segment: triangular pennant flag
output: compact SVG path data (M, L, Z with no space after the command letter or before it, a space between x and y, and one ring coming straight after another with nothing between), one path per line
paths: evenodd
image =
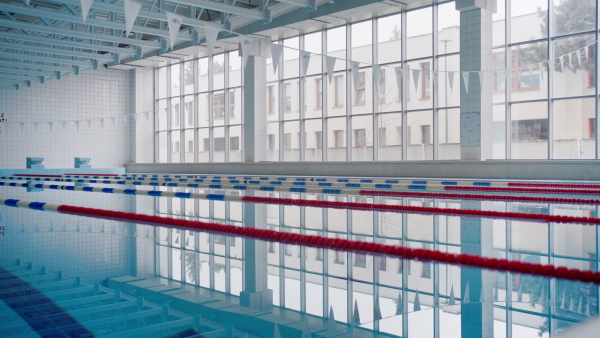
M576 55L579 67L583 68L583 65L581 57L581 50L577 50L575 53Z
M456 304L454 292L453 285L451 287L449 298L448 305L452 305L451 306Z
M241 46L242 51L243 63L244 67L246 66L250 51L250 47L251 47L254 40L256 40L252 37L245 35L241 35L239 38L239 42Z
M541 62L539 67L540 69L540 77L543 82L544 80L545 63L546 62Z
M80 121L76 121L74 122L75 124L76 130L79 130L79 127Z
M570 67L572 68L572 53L570 53L566 56L568 56L569 66Z
M147 121L149 120L149 112L146 112L144 113Z
M301 71L300 76L305 78L307 71L310 60L310 52L305 51L301 50L299 53L300 59L300 66L301 64L300 71Z
M190 245L189 243L189 239L191 238L187 237L185 243L185 245L186 247Z
M80 232L80 224L78 221L76 228L76 232Z
M312 337L309 323L308 322L308 316L306 313L303 317L302 330L302 338L310 338Z
M170 41L171 49L173 49L176 42L177 35L179 34L179 30L183 20L183 17L181 16L167 11L166 13L168 22L169 35Z
M484 82L484 78L485 74L483 71L479 71L478 73L480 86L480 90L482 90Z
M357 87L359 71L359 62L354 61L350 61L350 66L352 73L353 83L355 88Z
M62 129L64 130L66 127L67 121L61 121Z
M126 125L128 121L128 115L123 115L122 118L123 121Z
M177 236L175 242L173 243L178 244L179 244L179 236Z
M134 25L134 23L139 13L142 4L129 0L124 0L125 23L126 29L126 33L125 37L129 37L129 35Z
M404 69L401 67L395 67L395 69L396 79L398 92L400 92L402 88L403 80Z
M573 294L571 294L570 301L570 310L573 312L575 312L575 300L573 298Z
M520 285L519 288L517 296L517 302L522 302L522 293L523 295L522 285Z
M439 72L435 71L436 72L431 71L430 74L433 80L432 85L432 86L431 90L439 88L438 87L438 78Z
M39 122L33 122L34 127L37 131L39 124Z
M49 130L52 131L53 126L53 122L48 122Z
M133 114L131 115L133 118L135 123L136 121L137 123L138 114Z
M539 296L538 301L540 304L544 304L546 299L545 285L543 285Z
M413 311L420 311L421 309L419 297L419 295L418 290L415 295L415 298L413 306Z
M92 227L90 224L88 228L88 233L92 233L93 232Z
M582 48L581 50L583 54L583 58L584 56L586 63L588 60L588 50L589 46Z
M453 89L454 79L455 73L453 72L447 72L448 80L449 81L450 93L452 93Z
M144 237L149 238L150 237L149 230L149 228L146 233L146 236Z
M470 297L469 282L467 282L466 285L462 299L462 303L470 303Z
M116 117L110 117L112 124L113 125L115 125L116 119Z
M357 303L357 299L355 299L354 308L352 319L352 324L355 325L360 325L360 316Z
M563 72L564 68L564 61L563 57L565 56L562 56L558 58L559 60L560 68L560 72Z
M24 0L25 3L28 7L30 3L30 0Z
M416 90L417 90L419 78L420 72L421 71L417 69L413 69L412 72L413 81L415 89Z
M20 125L21 130L22 132L25 126L25 123L21 123L23 122L19 123Z
M588 299L586 311L585 315L589 317L590 317L590 303Z
M92 121L93 120L89 119L87 120L86 121L89 129L90 128L91 128Z
M217 27L212 25L206 24L204 26L205 38L209 57L213 54L216 41L217 41L218 35L220 32L220 28Z
M278 328L278 324L276 324L275 323L274 328L273 338L281 338L281 336L280 332Z
M499 299L498 290L497 286L496 288L494 288L493 300L496 301L500 300Z
M522 78L522 73L521 68L517 68L517 81L520 82Z
M399 291L399 293L396 304L396 311L395 315L401 315L403 312L403 306L402 291Z
M101 127L104 127L104 118L103 118L99 119L99 120Z
M81 11L84 24L85 23L90 10L94 0L80 0L81 6Z
M105 225L103 224L101 228L100 233L104 233L105 231Z
M283 52L283 46L278 44L273 43L271 46L271 53L273 65L273 71L276 72ZM241 39L240 38L240 43L242 43Z
M336 58L328 56L326 58L326 66L328 77L329 84L331 84L333 78L336 60Z
M379 297L377 297L375 298L374 311L374 320L381 320L382 318L381 311L379 303Z
M62 232L67 232L67 230L66 225L63 225Z
M54 227L52 221L50 224L49 231L52 232L54 231Z
M327 319L327 323L328 331L336 331L335 319L334 314L333 308L331 305L330 308L329 315Z
M469 82L470 72L466 71L461 73L465 90L466 94L468 94L469 86Z
M111 232L111 234L116 234L116 228L114 225Z

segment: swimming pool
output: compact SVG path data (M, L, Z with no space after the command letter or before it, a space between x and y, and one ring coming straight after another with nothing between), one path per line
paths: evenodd
M96 218L24 208L0 206L1 246L0 332L10 336L62 334L132 336L223 336L290 337L311 336L454 337L464 336L527 337L548 336L574 324L598 316L598 289L596 284L433 262L428 259L414 260L368 253L373 246L362 246L354 252L332 250L329 241L295 246L299 237L270 237L270 241L256 240L248 233L238 236L199 229L181 228L185 220L358 242L373 243L452 254L468 253L482 257L597 271L598 263L598 194L593 186L579 186L525 185L519 182L390 180L332 178L200 177L146 177L130 176L101 178L47 177L48 181L31 181L29 187L5 185L25 182L4 177L0 198L127 212L132 218L115 220L118 215L99 212ZM140 214L175 219L177 224L156 226L160 218L142 219L143 224L134 223ZM39 204L20 203L35 209L45 209Z

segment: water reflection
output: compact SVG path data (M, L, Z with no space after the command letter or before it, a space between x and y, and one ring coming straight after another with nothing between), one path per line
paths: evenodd
M153 314L131 326L114 312L103 322L91 315L75 319L96 334L131 334L155 325L176 322L183 325L168 331L155 331L157 335L208 333L272 337L277 330L282 337L300 336L308 331L317 336L363 335L370 336L449 337L468 336L478 331L484 335L529 337L546 336L598 314L598 288L593 285L424 262L252 240L189 230L155 227L1 207L0 212L7 234L0 237L3 267L41 291L58 304L80 299L79 306L89 297L112 294L116 304L144 299L144 311L153 309ZM0 188L1 195L22 199L100 208L330 237L429 249L455 253L469 252L491 257L596 270L598 261L598 228L583 225L463 218L454 216L380 212L281 205L245 204L241 202L216 201L58 191L27 193L25 189ZM255 192L255 196L505 211L596 217L598 207L583 205L472 201ZM92 288L91 293L79 293L80 298L67 298L61 295L75 284L44 289L36 284L42 268L71 281L78 277L82 284ZM3 321L5 333L30 332L31 326L14 314L16 307L10 300L10 287L0 291L5 297L0 313L13 314ZM172 191L238 195L239 191L175 188L156 188ZM76 317L79 308L68 305L65 309ZM153 316L166 309L174 314Z

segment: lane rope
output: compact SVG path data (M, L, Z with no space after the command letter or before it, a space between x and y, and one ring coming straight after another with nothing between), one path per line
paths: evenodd
M342 251L347 251L389 256L399 258L448 264L539 276L591 283L600 285L600 273L589 270L581 270L549 265L537 264L465 254L456 254L424 249L419 249L376 243L364 242L285 232L236 226L168 218L124 212L64 205L56 205L44 203L0 198L0 205L25 208L34 210L53 211L63 214L73 215L157 226L168 226L183 229L195 229L213 233L237 236L254 239Z
M562 223L570 223L592 225L600 225L600 218L527 213L483 210L430 207L395 205L349 202L313 200L233 195L217 194L206 194L182 192L149 190L74 186L46 184L39 184L8 182L0 182L0 186L35 188L44 188L56 190L76 191L147 196L160 197L168 197L243 202L284 205L341 209L349 209L388 212L423 214L428 215L443 215L478 218L499 219L506 219L528 221Z

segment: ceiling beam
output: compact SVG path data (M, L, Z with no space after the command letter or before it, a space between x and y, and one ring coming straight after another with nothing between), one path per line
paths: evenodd
M90 61L82 61L70 59L53 57L34 55L22 53L0 52L0 58L6 58L15 59L15 61L21 61L25 60L30 61L44 62L61 64L68 65L74 65L86 67L93 67L98 65Z
M33 42L45 44L56 45L77 48L110 52L122 54L127 54L131 55L135 54L135 50L131 48L116 47L98 44L74 41L65 39L59 39L48 37L25 35L17 33L4 32L0 32L0 38L23 41Z
M42 70L27 70L12 68L8 68L1 67L0 69L0 73L7 74L25 75L29 75L39 77L41 76L46 77L54 77L56 73L54 72L56 71Z
M169 1L178 4L182 4L201 8L216 11L223 13L227 13L264 21L270 21L270 15L268 10L262 11L257 9L253 9L245 8L220 2L207 0L178 0L174 1Z
M316 2L316 0L277 0L281 3L283 3L300 7L305 8L307 12L315 11L317 7Z
M0 11L16 13L61 21L94 26L118 30L125 31L125 23L112 21L89 18L84 22L81 15L75 15L59 13L55 11L44 10L25 6L0 3ZM169 32L166 30L134 25L131 31L155 36L169 37ZM179 32L177 39L192 40L192 35L184 32Z
M22 30L27 30L45 33L57 34L65 36L71 36L95 40L106 41L116 43L121 43L131 45L136 45L151 48L161 48L161 43L154 40L145 40L133 39L105 34L94 33L85 31L67 29L22 22L17 22L4 19L0 19L0 26L4 27L21 29Z
M111 61L115 60L113 56L109 54L101 54L85 52L81 52L73 50L57 48L51 48L38 46L34 45L13 43L0 42L0 48L5 49L11 49L18 50L35 52L40 53L44 53L77 57L102 60Z
M121 4L117 5L103 2L96 1L92 4L92 8L99 9L120 14L124 14L124 6ZM154 11L149 11L142 8L139 12L138 17L157 20L166 22L167 20L166 14ZM194 26L199 27L203 26L207 21L195 19L196 18L183 17L183 24L190 26ZM80 6L80 0L49 0L49 1L66 4ZM217 23L207 22L215 26L220 26L224 30L229 30L228 26Z
M19 62L9 61L4 61L4 60L0 62L0 67L11 67L22 68L30 70L35 70L42 69L40 70L58 71L73 72L72 68L68 67L56 66L44 65L32 63Z

